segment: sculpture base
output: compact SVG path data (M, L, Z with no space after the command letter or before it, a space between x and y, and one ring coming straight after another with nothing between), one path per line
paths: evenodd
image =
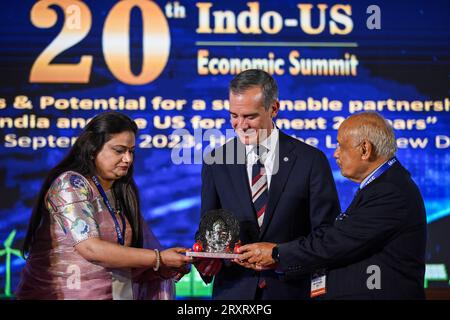
M186 256L196 257L201 258L208 258L227 259L239 259L241 256L241 254L228 253L214 252L198 252L188 251L190 252L186 252Z

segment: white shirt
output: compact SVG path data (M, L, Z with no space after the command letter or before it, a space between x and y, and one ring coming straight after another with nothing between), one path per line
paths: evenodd
M274 169L275 158L276 152L276 148L279 138L279 132L275 125L270 134L265 140L259 144L267 149L267 153L264 160L263 156L262 162L264 165L267 177L268 189L270 189L271 179L272 174ZM258 160L258 156L256 152L256 145L245 145L247 165L246 165L249 184L251 188L252 178L252 167Z

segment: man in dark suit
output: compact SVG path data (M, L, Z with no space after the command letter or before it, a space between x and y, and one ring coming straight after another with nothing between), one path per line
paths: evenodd
M272 119L277 115L279 109L277 84L269 74L260 70L247 70L236 76L230 84L230 109L231 123L238 136L213 152L205 159L202 171L201 215L212 209L225 209L232 212L240 223L240 239L243 244L259 241L269 241L275 243L289 242L307 236L313 229L318 230L332 223L340 211L338 198L328 161L321 151L283 133L275 127ZM209 283L214 275L213 299L299 299L309 297L310 279L306 277L283 281L275 270L254 271L244 268L229 261L211 260L198 260L195 264L205 281Z
M419 190L410 175L395 157L396 143L392 128L379 114L366 112L351 116L343 122L338 131L338 146L334 155L343 175L360 184L358 191L348 209L337 218L334 225L311 234L304 239L279 244L275 249L271 243L260 243L241 247L243 262L235 261L244 266L258 270L277 267L283 271L287 279L296 277L325 268L330 272L316 278L316 289L321 286L321 294L326 291L325 298L338 299L424 299L424 283L426 232L426 216L423 200Z

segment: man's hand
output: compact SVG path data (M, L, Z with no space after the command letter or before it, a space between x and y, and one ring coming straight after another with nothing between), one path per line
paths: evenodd
M261 242L263 243L255 243L242 246L238 249L238 253L242 254L241 259L234 259L233 261L242 266L247 268L251 268L258 271L269 269L272 269L276 267L276 262L272 258L272 249L277 245L274 243Z
M233 262L243 267L255 270L256 271L262 271L266 270L275 269L277 268L278 264L275 263L271 265L269 265L265 267L262 266L257 264L251 264L247 262L239 260L240 259L234 259Z
M213 276L217 274L221 270L222 266L223 263L221 259L196 258L195 260L194 258L194 264L196 268L202 275L207 276Z

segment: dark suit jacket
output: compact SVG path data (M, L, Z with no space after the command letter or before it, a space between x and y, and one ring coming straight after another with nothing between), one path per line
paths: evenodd
M426 213L421 195L416 185L402 165L398 162L360 191L355 197L346 212L349 216L341 221L337 220L333 226L311 235L305 239L281 245L279 249L282 269L286 272L286 278L296 277L320 268L334 268L329 273L327 281L327 293L324 298L341 299L424 299L425 246L426 242ZM379 266L381 289L369 289L366 282L373 283L371 276L375 274L368 266Z
M245 163L237 164L204 164L202 171L202 200L201 211L202 215L209 210L222 208L231 211L240 222L240 240L245 244L262 241L266 242L283 243L307 236L311 231L332 224L340 209L335 185L327 159L321 151L279 131L279 170L271 179L268 204L260 231L252 202ZM263 292L262 299L299 299L308 297L310 288L310 279L307 277L285 281L281 280L280 275L273 271L256 272L227 262L214 279L213 299L254 299L260 277L264 278L267 285ZM244 152L243 159L245 159L245 149L240 141L235 138L213 152L210 159L217 159L224 151L236 158L237 154L236 149ZM204 277L205 282L210 281Z

